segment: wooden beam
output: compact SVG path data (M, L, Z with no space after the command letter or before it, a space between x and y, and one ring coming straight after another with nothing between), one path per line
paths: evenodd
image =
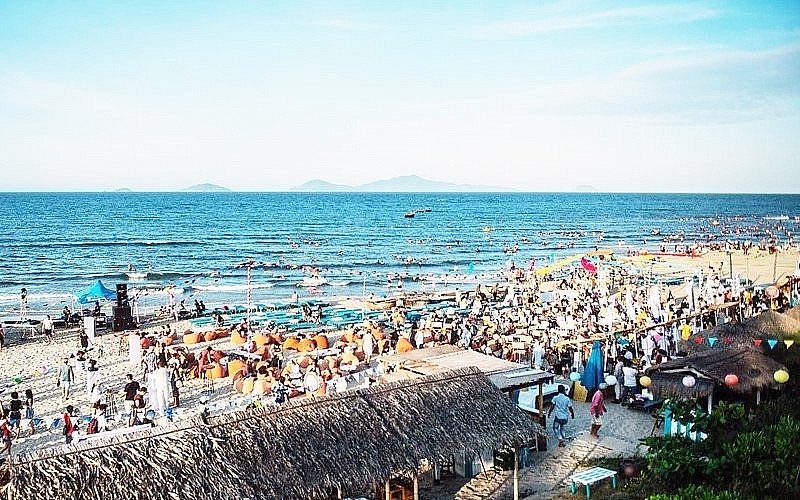
M385 500L391 500L390 481L391 480L387 480L385 483Z
M541 424L546 427L546 419L543 406L543 384L541 381L538 385L538 401L539 419ZM537 444L538 442L538 436L537 438Z
M414 471L413 476L413 499L415 500L419 500L419 484L417 471Z
M519 468L518 464L519 458L519 448L515 444L513 458L514 462L513 475L513 500L519 500Z

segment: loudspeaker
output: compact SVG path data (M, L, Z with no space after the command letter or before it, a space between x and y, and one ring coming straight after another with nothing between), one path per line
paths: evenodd
M117 307L123 307L128 305L127 283L118 283L116 286L116 295Z
M131 313L131 308L128 306L119 306L113 308L113 331L117 332L134 329L135 327Z

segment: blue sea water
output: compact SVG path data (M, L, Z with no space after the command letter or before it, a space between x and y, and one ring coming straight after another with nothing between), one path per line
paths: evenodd
M99 278L111 289L116 282L154 291L172 283L183 290L182 298L205 300L207 304L245 304L246 270L236 265L252 258L259 265L252 270L253 302L281 302L297 290L301 296L388 295L396 291L396 280L388 284L389 273L405 273L404 290L431 286L430 277L448 275L450 285L465 273L490 275L506 267L509 260L526 267L532 258L540 263L599 247L623 248L628 245L656 249L665 235L685 232L687 242L714 237L757 241L773 233L784 240L800 227L800 195L725 194L491 193L0 193L0 314L8 314L19 305L20 289L25 286L33 309L57 309L70 302L68 295L86 287ZM296 286L309 272L302 267L314 265L331 284L312 290ZM145 280L129 280L128 265L148 274ZM427 208L408 219L404 213ZM514 245L520 248L515 254L507 251Z

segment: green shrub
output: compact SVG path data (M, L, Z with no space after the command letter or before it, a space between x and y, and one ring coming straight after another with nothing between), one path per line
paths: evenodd
M720 491L704 485L690 485L679 489L675 494L657 494L648 496L647 500L744 500L750 498L733 491L725 490Z

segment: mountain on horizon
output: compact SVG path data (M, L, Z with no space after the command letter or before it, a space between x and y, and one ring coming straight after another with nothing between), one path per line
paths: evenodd
M225 187L210 183L201 183L184 188L182 191L193 192L230 192L231 190Z
M291 191L320 192L507 192L512 190L504 187L461 184L426 179L416 175L407 175L372 182L355 186L336 184L318 179L310 181L291 189Z
M313 179L291 189L291 191L312 192L337 192L350 191L354 188L350 186L331 183L320 179Z

